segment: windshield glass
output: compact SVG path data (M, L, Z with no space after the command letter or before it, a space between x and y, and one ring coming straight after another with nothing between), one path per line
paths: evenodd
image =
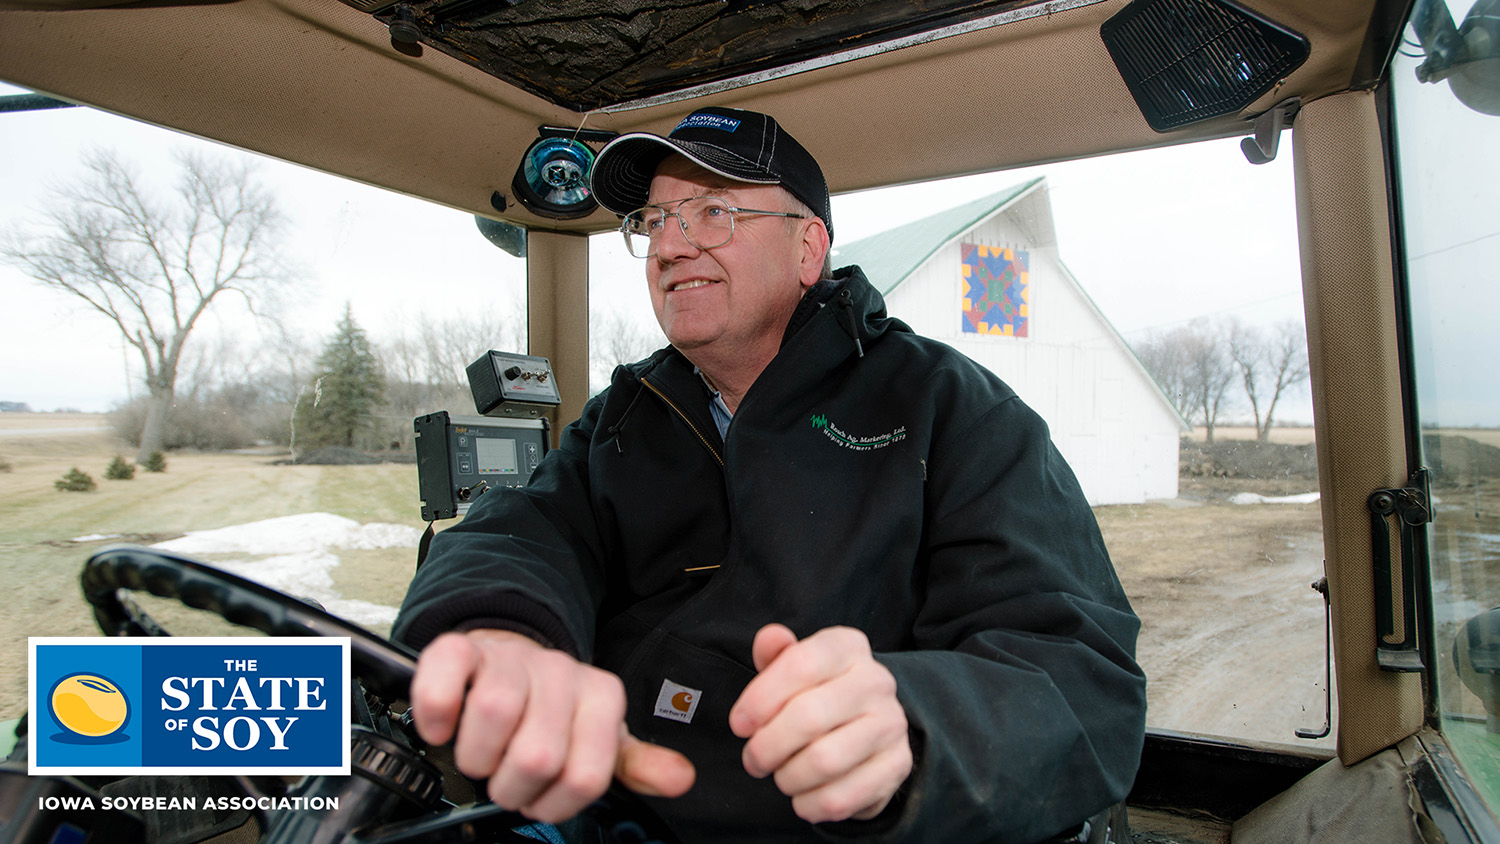
M485 350L525 350L525 263L485 241L471 215L83 108L0 114L0 299L0 337L6 362L0 384L0 564L12 599L0 622L0 721L18 718L26 708L27 636L98 636L77 581L88 554L111 543L159 544L218 564L302 597L381 634L387 631L410 578L422 529L412 448L413 417L441 408L474 414L463 367ZM145 596L141 602L174 635L240 635L244 630ZM154 402L166 406L158 448L139 448Z
M1290 154L1264 166L1250 165L1233 139L834 197L834 267L857 263L884 294L889 312L922 333L949 343L995 371L1044 417L1094 507L1116 568L1142 624L1137 656L1148 676L1148 725L1152 728L1331 749L1333 737L1323 731L1327 695L1324 602L1310 586L1323 575L1323 549Z
M377 633L386 632L411 574L422 528L411 442L413 416L439 409L474 413L462 368L486 349L524 351L525 262L486 243L469 215L81 108L6 115L0 221L12 259L0 264L0 332L7 359L27 361L0 374L0 565L16 597L1 624L11 655L0 674L0 721L25 711L25 637L96 635L76 582L87 554L109 542L162 543L316 601ZM1143 625L1138 656L1148 675L1150 727L1255 740L1331 746L1332 738L1297 739L1295 730L1319 732L1326 696L1323 599L1308 586L1322 575L1322 548L1290 157L1256 168L1231 140L835 197L835 266L857 262L885 293L890 313L990 366L1042 414L1094 506L1117 569ZM162 452L166 471L150 471L138 448L151 408L146 359L116 322L83 297L39 280L26 252L57 229L48 215L89 207L101 149L165 210L184 197L182 151L243 174L279 212L258 283L215 297L193 328L180 356ZM639 359L664 343L645 294L642 260L629 256L617 231L591 239L591 393L606 386L614 364ZM328 423L338 395L335 369L370 389L361 423L341 439ZM241 633L200 613L142 597L149 611L179 636ZM94 488L70 491L75 467Z

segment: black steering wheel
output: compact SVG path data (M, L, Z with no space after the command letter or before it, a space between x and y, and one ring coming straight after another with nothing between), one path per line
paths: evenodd
M136 546L111 546L92 555L81 573L81 586L101 631L110 636L171 635L136 604L121 597L120 590L142 591L219 615L226 621L274 636L334 636L350 638L352 671L366 689L385 701L405 700L416 665L415 652L294 597L190 558ZM356 801L368 804L362 817L357 812L334 823L343 829L326 829L330 820L309 815L264 817L262 842L358 841L362 844L424 844L431 841L471 840L477 831L506 840L510 829L530 823L523 816L486 804L460 808L442 800L442 774L404 741L357 728L350 765L360 777L323 777L302 786L306 790L343 788L337 781L356 780ZM607 794L584 812L598 825L605 840L620 844L676 844L676 837L651 810L616 782ZM247 789L258 788L255 780L240 778ZM512 841L532 841L515 835Z

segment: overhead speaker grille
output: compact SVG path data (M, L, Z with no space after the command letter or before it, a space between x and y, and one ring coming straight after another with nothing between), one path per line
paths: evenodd
M1311 49L1305 37L1226 0L1135 0L1101 26L1101 38L1150 127L1159 132L1240 111L1305 61Z

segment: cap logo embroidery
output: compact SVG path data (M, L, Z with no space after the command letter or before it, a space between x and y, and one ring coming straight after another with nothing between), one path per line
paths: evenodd
M691 722L701 697L701 691L675 683L669 679L664 679L656 703L654 711L655 716L685 723Z
M701 128L711 128L718 129L732 133L737 130L741 123L740 119L705 113L695 113L686 118L674 128L673 133L682 129Z

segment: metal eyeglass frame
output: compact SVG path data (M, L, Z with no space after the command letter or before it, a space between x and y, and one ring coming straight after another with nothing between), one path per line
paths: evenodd
M689 225L679 210L667 211L668 206L648 205L624 215L621 226L621 232L630 255L643 259L656 255L659 236L654 238L642 232L630 231L631 218L647 209L654 208L662 210L663 229L667 217L677 218L681 232L688 243L700 250L713 249L729 243L733 239L737 213L750 214L798 219L808 219L808 215L798 213L753 209L731 206L720 197L708 195L699 195L672 202L669 206L679 209L686 203L704 199L713 200L723 206L729 213L729 224L727 236L720 242L710 245L700 245L689 232ZM649 246L646 254L637 255L633 247L632 237L646 235Z

